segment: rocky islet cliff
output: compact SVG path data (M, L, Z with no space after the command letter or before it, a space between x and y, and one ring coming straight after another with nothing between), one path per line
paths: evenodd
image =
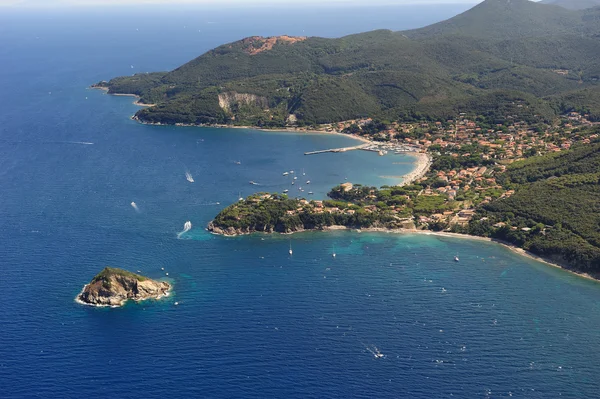
M107 267L92 279L90 283L85 285L83 289L76 299L80 303L95 306L108 306L115 307L122 306L129 300L140 301L150 299L159 299L168 295L171 288L169 283L162 281L156 281L143 276L120 269Z

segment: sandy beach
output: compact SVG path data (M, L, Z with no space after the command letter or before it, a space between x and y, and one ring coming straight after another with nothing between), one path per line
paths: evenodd
M398 186L408 185L421 178L425 176L429 170L432 164L432 159L430 155L426 153L414 152L408 152L407 154L411 155L417 158L415 169L411 172L403 176L402 175L403 182Z

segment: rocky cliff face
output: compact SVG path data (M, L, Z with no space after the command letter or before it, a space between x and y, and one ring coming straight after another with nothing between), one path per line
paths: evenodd
M258 96L253 94L232 92L228 92L226 93L222 93L218 95L219 106L226 112L232 112L233 108L238 108L241 106L252 106L264 109L268 107L268 100L264 97Z
M129 300L139 301L153 298L158 299L162 297L167 296L171 287L167 282L152 280L142 276L119 269L109 268L107 267L86 285L77 298L77 302L95 306L122 306Z

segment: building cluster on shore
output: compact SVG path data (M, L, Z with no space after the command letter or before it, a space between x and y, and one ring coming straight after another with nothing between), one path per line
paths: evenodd
M600 124L589 120L589 115L571 112L550 123L539 121L535 123L520 120L514 115L506 115L504 123L491 124L475 117L462 113L450 120L425 122L395 122L383 124L369 118L322 125L319 130L330 132L343 132L370 140L373 145L362 148L380 152L413 153L418 157L415 169L403 177L402 187L417 184L425 187L416 195L428 197L442 197L452 209L415 217L415 224L439 223L467 225L475 214L475 207L495 200L512 196L515 191L503 187L497 179L511 163L531 156L567 150L577 143L588 144L599 137L592 128Z

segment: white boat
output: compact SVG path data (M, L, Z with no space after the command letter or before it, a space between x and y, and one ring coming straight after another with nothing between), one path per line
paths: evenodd
M307 174L304 172L304 168L302 174L304 176Z
M185 176L186 174L186 180L191 183L194 183L194 181L193 177L189 171L186 171Z
M295 183L296 182L292 181L292 185L295 185Z
M294 174L295 172L293 170L288 173L290 174Z
M285 176L289 175L289 172L285 172L284 171L283 176Z
M291 241L290 242L289 255L293 255L293 252L292 248Z
M455 263L456 262L459 262L459 258L457 254L454 258Z
M257 185L259 184L253 181L248 182L252 185Z
M306 183L307 185L311 183L311 182L309 179Z
M335 246L333 244L333 250L332 257L335 258L336 258Z
M307 195L313 195L315 194L311 191L307 193L309 194Z
M290 190L287 189L283 190L283 193L288 193L289 191Z

